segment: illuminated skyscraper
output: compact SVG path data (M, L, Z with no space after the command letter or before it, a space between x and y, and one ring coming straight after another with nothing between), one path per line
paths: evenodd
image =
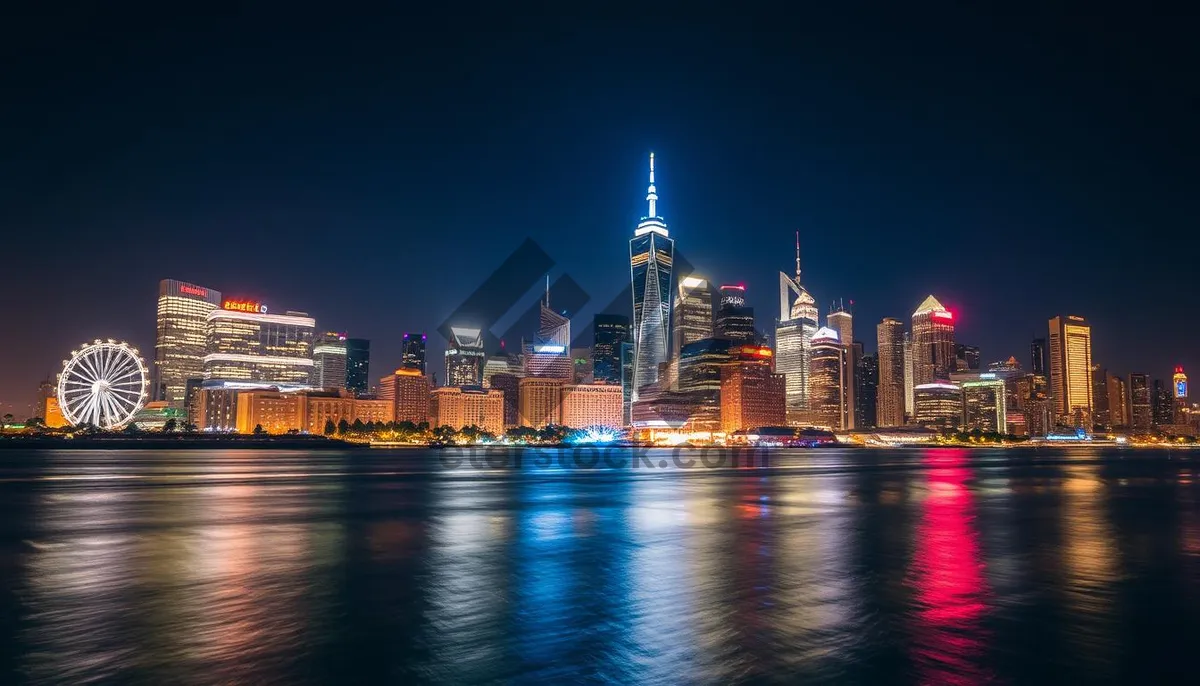
M912 338L910 332L905 332L903 336L904 384L904 406L906 414L910 420L913 416L915 405L914 360L913 353Z
M877 416L879 376L878 357L870 355L861 355L858 376L859 385L856 391L858 410L855 427L860 429L875 428L878 424ZM861 350L862 344L856 341L855 347Z
M797 231L795 247L795 274L793 278L783 272L779 272L779 286L780 312L775 331L775 372L785 375L787 406L787 424L793 426L803 425L808 421L809 374L812 339L818 329L818 313L813 296L801 285L799 238Z
M1039 376L1048 377L1048 368L1047 347L1045 338L1034 338L1031 344L1031 372Z
M885 318L877 325L878 371L876 425L880 427L894 427L903 426L905 422L905 340L902 321L892 318Z
M1106 374L1107 396L1109 407L1109 421L1111 427L1128 427L1130 422L1129 415L1129 403L1128 388L1124 379L1109 372Z
M977 380L965 381L961 384L964 413L964 428L968 430L980 430L984 432L1007 433L1006 383L1004 379L992 378L982 378Z
M912 340L911 347L913 363L913 387L950 380L950 374L956 370L956 359L954 337L954 316L931 294L920 305L912 316Z
M314 388L333 389L344 389L346 385L346 338L345 334L334 332L326 332L317 339L313 348L314 376L313 384Z
M357 395L366 395L369 391L370 340L358 338L347 338L346 343L346 388Z
M427 373L426 360L426 353L427 335L423 333L404 333L402 339L402 351L401 367L407 369L418 369L423 375Z
M730 355L735 359L721 367L721 381L720 394L722 431L730 432L772 426L781 426L786 420L786 388L784 375L771 372L771 348L755 345L731 346Z
M595 314L593 320L593 344L592 348L593 376L596 381L616 385L622 384L621 360L621 344L630 340L628 317L610 314Z
M1190 408L1188 404L1188 381L1182 366L1176 366L1174 370L1172 385L1172 393L1174 400L1174 423L1180 425L1189 423L1190 417Z
M469 386L482 386L483 377L482 373L485 358L484 345L481 329L462 326L451 326L451 340L445 353L446 367L446 386L456 387Z
M1152 396L1150 380L1148 375L1143 373L1131 373L1129 377L1129 387L1131 428L1135 431L1150 431L1153 425Z
M205 388L246 389L276 386L282 391L311 389L314 375L313 348L315 334L315 321L302 312L268 313L266 306L256 302L223 300L221 308L212 310L206 317L206 341L207 353L204 358Z
M858 368L861 363L861 349L856 353L853 336L853 319L852 314L845 306L844 301L839 301L831 309L826 318L827 327L838 333L840 343L846 350L847 373L846 386L847 399L850 409L849 418L843 424L843 429L852 429L857 427L856 420L858 415L857 406Z
M540 320L538 334L534 343L525 345L523 351L523 375L529 377L556 378L568 383L574 379L574 366L569 348L570 340L570 320L564 314L554 311L550 305L549 282L547 277L546 293L540 305Z
M720 290L720 301L716 312L714 332L715 337L743 343L757 343L753 308L746 305L745 296L745 285L721 285Z
M568 350L571 343L570 320L564 313L556 311L550 307L550 287L549 278L547 274L545 295L540 305L540 312L537 342L543 344L561 346Z
M826 326L816 332L812 341L809 382L809 419L812 424L835 430L852 428L852 407L849 396L849 364L847 348L839 342L838 332Z
M647 194L649 213L638 225L630 245L630 258L633 301L633 395L636 400L638 390L656 383L660 364L668 361L669 324L671 306L674 241L668 237L667 225L656 213L657 196L654 181L654 155L650 155L650 182Z
M1091 373L1092 364L1090 327L1084 318L1076 316L1059 316L1049 320L1049 358L1051 395L1054 406L1054 421L1070 426L1081 424L1089 428L1093 409Z
M188 379L203 378L203 359L206 354L206 337L207 315L221 304L221 293L212 289L171 279L160 280L157 308L157 332L151 392L154 400L166 401L172 408L183 409L186 399L186 386Z
M673 341L671 358L679 359L682 348L696 341L713 338L713 296L708 280L694 275L681 278L673 308L672 335Z
M1160 379L1154 379L1152 386L1152 407L1153 423L1156 428L1174 424L1174 401L1170 387Z

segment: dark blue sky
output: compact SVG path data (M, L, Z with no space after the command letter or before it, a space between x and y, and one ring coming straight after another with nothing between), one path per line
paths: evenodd
M960 314L959 341L981 345L985 360L1028 355L1028 341L1056 312L1083 314L1094 323L1095 359L1116 369L1165 376L1177 362L1199 369L1194 239L1198 174L1196 44L1182 15L1080 4L1078 10L993 13L944 5L920 14L887 3L819 13L687 17L651 11L615 21L571 16L481 14L453 17L414 12L348 17L271 11L183 16L89 8L53 16L7 18L0 116L0 228L5 236L0 301L6 311L0 370L0 403L24 403L74 344L97 337L128 338L152 356L155 289L159 278L180 278L316 316L319 326L373 339L373 378L396 365L403 330L433 330L523 238L532 237L592 295L605 300L628 279L627 241L644 207L646 154L657 152L660 207L683 254L717 280L745 282L764 328L777 311L776 271L790 268L793 231L800 230L806 283L822 305L839 296L856 302L856 333L874 349L874 324L883 316L905 317L931 291Z

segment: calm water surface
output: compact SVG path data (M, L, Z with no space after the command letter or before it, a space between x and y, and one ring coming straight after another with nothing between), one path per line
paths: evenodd
M1086 449L1009 452L939 449L918 451L780 451L759 469L566 468L528 463L519 469L448 469L439 462L451 452L371 451L340 453L237 451L124 452L120 451L0 452L0 683L626 683L1142 683L1192 680L1200 625L1200 453Z

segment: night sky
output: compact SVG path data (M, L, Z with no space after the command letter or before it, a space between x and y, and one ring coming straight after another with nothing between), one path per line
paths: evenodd
M1014 355L1027 364L1029 342L1055 313L1083 314L1093 322L1094 358L1116 371L1168 376L1174 363L1200 371L1195 248L1185 249L1196 229L1198 53L1190 21L1158 11L1080 4L1076 11L993 14L941 4L924 15L887 3L834 14L682 15L650 11L614 21L529 11L435 16L430 8L371 17L269 10L163 16L160 5L120 14L99 3L42 17L5 17L0 122L0 302L3 306L0 404L23 407L74 345L98 337L128 339L152 359L157 281L174 277L316 316L318 326L372 339L374 379L397 366L402 331L432 331L526 237L532 238L595 299L606 301L628 281L628 239L645 208L646 156L655 151L661 210L681 253L716 281L745 282L761 329L777 314L777 271L791 269L793 232L800 230L805 283L824 310L835 297L855 301L856 335L874 351L874 326L883 315L904 318L931 292L959 315L957 340L981 346L985 362ZM439 343L430 368L442 372Z

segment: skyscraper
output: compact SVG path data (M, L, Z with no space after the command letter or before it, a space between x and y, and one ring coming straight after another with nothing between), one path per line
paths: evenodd
M1174 424L1174 401L1170 386L1160 379L1153 380L1152 407L1153 423L1156 428Z
M1057 422L1070 426L1077 426L1077 418L1089 427L1093 410L1091 374L1092 363L1090 329L1084 317L1072 316L1057 316L1049 320L1049 358L1051 394L1054 405L1054 417Z
M408 369L417 369L423 374L427 374L426 359L426 351L427 335L423 333L404 333L402 339L402 354L401 367Z
M370 343L368 339L354 338L347 338L346 343L346 378L345 387L357 395L367 395L369 390Z
M793 426L802 425L807 422L809 379L809 368L812 339L818 329L818 313L813 296L801 284L801 274L798 231L795 246L795 274L793 278L783 272L779 273L779 297L780 313L775 332L775 358L776 372L785 375L787 403L787 423Z
M446 369L446 386L458 387L467 386L481 386L484 361L485 357L483 336L480 329L466 326L451 326L451 339L445 353Z
M849 383L849 365L847 348L839 342L838 332L828 327L823 327L813 337L810 361L809 416L811 423L834 430L841 430L852 428L851 404L848 391Z
M720 290L720 300L715 319L715 336L724 339L747 343L756 343L757 336L755 328L753 308L746 305L744 285L721 285Z
M1110 375L1108 370L1098 365L1093 365L1091 374L1093 402L1093 421L1095 425L1109 428L1113 426L1111 407L1109 396L1108 378Z
M878 365L878 376L876 425L880 427L896 427L904 425L906 384L905 379L905 339L902 321L892 318L885 318L877 325Z
M1045 338L1033 338L1031 345L1031 372L1036 375L1046 377L1048 376L1048 368L1047 346Z
M1134 431L1150 431L1153 425L1152 396L1149 375L1142 373L1130 373L1129 378L1129 387L1131 427Z
M281 390L303 390L311 388L314 376L313 347L315 336L315 321L302 312L268 313L266 306L256 302L223 300L221 308L212 310L206 317L206 341L207 353L204 358L204 388L223 388L243 389L276 385Z
M545 294L540 306L537 343L562 346L568 350L571 343L570 320L564 312L555 311L550 304L550 288L549 278L547 274Z
M678 360L683 347L691 343L713 337L713 311L712 292L707 279L692 274L680 280L673 308L672 335L673 340L671 357Z
M846 387L847 399L850 409L850 415L844 423L842 428L849 429L856 428L857 409L858 401L856 393L858 384L858 367L860 363L861 347L856 353L853 336L853 320L852 313L845 307L844 301L840 301L831 308L826 318L828 327L838 333L840 344L845 348L847 369Z
M1174 423L1179 425L1187 424L1190 417L1190 409L1188 401L1188 382L1187 377L1182 366L1180 365L1175 367L1172 379L1172 393L1174 400Z
M344 389L346 385L346 376L347 350L345 334L334 332L327 332L320 335L315 342L313 347L314 379L313 384L314 388L333 389Z
M858 415L856 419L856 427L861 429L878 427L877 413L878 403L879 369L877 356L867 355L861 355L858 376L859 385L856 391L856 398L858 402ZM862 344L856 341L855 347L861 350Z
M915 406L914 358L913 354L912 337L910 332L904 332L903 339L904 379L904 406L906 414L910 419L914 416Z
M593 376L596 381L611 384L618 385L622 383L621 362L621 344L630 340L629 323L628 317L611 314L596 314L593 319L593 344L592 348Z
M674 241L669 238L666 224L656 211L657 196L654 181L654 155L650 154L650 181L647 194L649 213L638 225L630 242L630 258L633 301L633 393L636 400L637 390L657 383L659 365L668 360L669 322L671 306L671 294Z
M949 381L951 372L955 371L954 316L931 294L920 305L912 315L912 337L913 387L942 381Z
M1129 405L1128 388L1124 379L1109 372L1106 374L1107 396L1109 407L1109 419L1111 427L1128 427L1130 422L1129 415Z
M172 279L160 280L157 307L157 332L151 392L154 400L166 401L172 408L182 409L186 400L186 386L188 379L203 378L203 359L206 354L206 337L207 315L221 304L221 292L212 289Z

